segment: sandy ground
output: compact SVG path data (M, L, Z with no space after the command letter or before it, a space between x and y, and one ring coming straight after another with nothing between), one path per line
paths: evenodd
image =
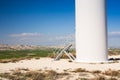
M69 62L69 60L67 59L61 59L58 61L54 61L54 59L50 58L41 58L39 59L23 60L20 61L15 63L0 63L0 73L9 72L11 70L17 69L20 68L20 69L25 68L32 70L40 70L40 69L44 70L48 69L49 70L54 70L58 72L62 72L66 70L71 70L71 71L76 69L79 68L85 68L87 70L91 71L95 70L99 70L104 71L110 69L116 70L120 70L120 60L119 60L116 62L100 63L87 63L73 62ZM120 58L120 54L119 56L111 56L108 58Z

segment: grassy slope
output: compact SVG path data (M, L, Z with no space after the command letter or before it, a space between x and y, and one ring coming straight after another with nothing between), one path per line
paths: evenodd
M56 50L57 51L59 49L51 48L41 48L43 49L39 48L41 49L37 48L39 49L29 50L10 50L0 51L0 61L1 59L5 59L18 58L24 58L29 57L27 58L31 57L29 58L34 57L42 57L53 56L53 52L54 54ZM110 55L120 55L120 49L118 50L117 48L116 50L112 50L107 53ZM70 52L73 53L74 57L75 55L75 50L73 49L71 49Z
M15 58L28 57L44 57L49 56L47 55L53 53L53 50L51 49L36 49L34 50L10 50L0 51L0 59L8 59Z

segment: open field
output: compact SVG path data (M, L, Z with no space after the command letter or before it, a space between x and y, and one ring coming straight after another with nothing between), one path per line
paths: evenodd
M39 59L41 57L53 57L51 58L55 57L55 53L60 49L62 48L56 48L42 47L43 48L39 47L41 48L29 49L24 50L26 49L22 50L0 50L0 61L1 63L14 62L21 60L27 59L31 59L34 58ZM76 50L72 49L71 48L70 52L74 53L75 56L75 51ZM64 55L63 58L66 58L66 55Z
M68 59L61 59L58 61L54 61L54 52L58 49L54 48L38 48L40 49L24 50L4 50L0 51L0 80L120 80L120 53L119 49L110 49L109 52L109 60L113 62L103 63L82 63L72 62L64 55L63 57ZM75 54L75 50L70 50L72 51L70 52Z
M69 62L69 59L62 59L58 61L54 61L54 59L52 58L42 57L44 58L37 59L23 60L13 63L12 62L6 63L0 63L0 74L1 80L120 80L120 60L115 61L106 63L83 63L73 62ZM119 58L120 56L120 55L116 56L111 56L108 58Z
M39 59L41 57L47 57L52 54L53 54L53 49L35 49L33 50L6 50L0 51L0 62L6 63L9 62L15 62L21 60L34 58L38 59L37 58Z
M59 49L61 48L52 48L46 47L48 48L44 47L41 47L43 48L28 49L18 50L0 50L0 60L5 59L7 59L19 58L26 59L24 58L28 59L27 58L42 57L53 57L54 55L58 50ZM109 56L116 55L120 55L120 49L114 48L110 49L109 48L108 54ZM74 57L75 55L75 49L71 49L70 52L73 53Z
M15 58L28 57L46 57L50 54L52 54L52 49L36 49L34 50L10 50L0 51L0 59L10 59Z

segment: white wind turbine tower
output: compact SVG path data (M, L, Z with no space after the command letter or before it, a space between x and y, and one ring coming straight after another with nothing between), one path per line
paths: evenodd
M106 13L106 0L75 0L76 17L76 61L79 62L104 62L108 61L107 50L107 30Z

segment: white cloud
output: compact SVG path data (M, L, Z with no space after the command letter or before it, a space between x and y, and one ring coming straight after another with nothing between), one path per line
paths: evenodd
M34 32L36 33L26 33L14 34L9 35L12 37L28 37L33 36L31 37L36 36L41 36L43 34L38 33Z
M120 41L120 32L118 31L116 32L109 32L108 35L108 46L111 47L120 47L120 43L119 45Z
M52 35L48 34L34 33L21 33L19 34L13 34L9 35L11 39L12 41L13 39L13 43L21 44L25 44L40 45L62 45L70 43L74 43L75 37L74 39L74 34L70 34L60 35Z
M49 45L54 45L52 46L57 45L63 45L68 44L70 43L75 44L75 35L74 33L70 34L56 35L55 33L54 35L48 34L44 34L35 32L33 33L27 33L13 34L9 35L9 38L8 39L0 40L0 43L5 43L10 44L8 43L15 44L22 44L37 45L44 45L42 46ZM111 47L120 47L120 31L115 32L115 31L113 32L109 32L108 35L108 46Z
M116 37L120 38L120 32L119 31L117 32L109 32L108 35L110 37Z

